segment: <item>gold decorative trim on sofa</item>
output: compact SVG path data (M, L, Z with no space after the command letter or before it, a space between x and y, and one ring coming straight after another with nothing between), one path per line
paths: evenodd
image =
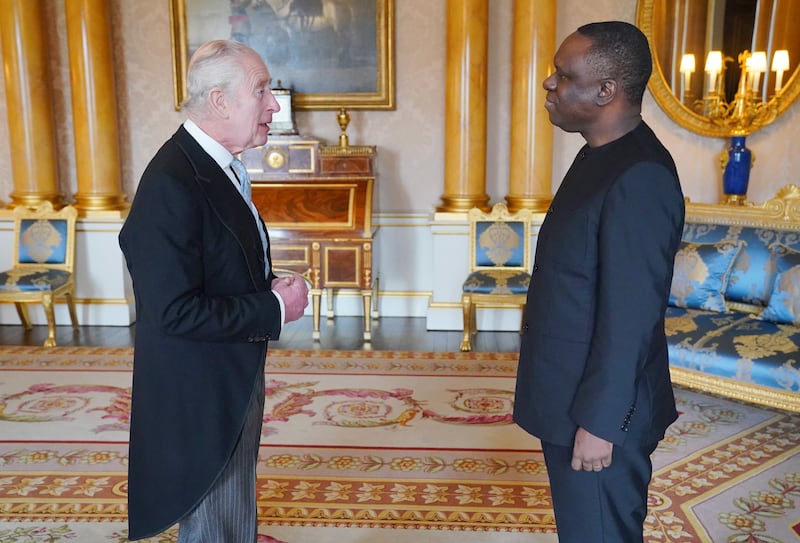
M778 390L754 384L745 384L729 379L708 375L701 372L674 366L670 366L671 380L676 384L747 402L800 413L800 394Z

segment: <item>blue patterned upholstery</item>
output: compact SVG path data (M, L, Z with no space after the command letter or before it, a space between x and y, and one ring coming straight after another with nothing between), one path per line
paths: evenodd
M475 257L474 265L479 268L490 267L516 267L525 266L523 241L526 234L524 230L527 223L521 221L478 221L475 225Z
M723 297L734 260L741 250L743 243L725 241L714 243L701 243L682 241L678 252L675 258L675 262L669 300L669 305L677 307L700 309L719 312L728 311Z
M771 283L764 279L774 274L774 264L771 259L770 246L774 243L780 243L796 250L800 250L800 232L796 231L735 225L722 225L687 222L684 228L683 241L710 243L721 241L743 241L746 247L734 261L725 292L725 298L729 301L745 303L760 306L766 306L771 292Z
M479 270L469 274L463 285L463 292L486 294L526 294L529 286L531 278L529 273L510 270Z
M68 283L71 273L61 270L43 270L39 271L29 270L22 271L12 270L13 271L0 272L0 291L13 292L33 292L54 291Z
M668 307L666 314L666 331L668 340L670 364L718 377L731 379L740 383L757 385L794 393L800 393L800 328L793 326L760 320L749 314L738 312L723 314L700 310Z
M22 219L18 243L18 263L25 264L64 264L66 260L68 221L60 219Z
M784 245L777 243L772 246L772 253L776 275L772 283L773 285L767 308L759 314L761 319L783 324L800 325L800 253Z

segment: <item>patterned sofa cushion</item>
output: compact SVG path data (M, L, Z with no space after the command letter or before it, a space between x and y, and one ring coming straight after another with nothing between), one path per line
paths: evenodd
M768 302L772 287L772 278L775 273L774 261L770 257L771 253L770 246L777 242L800 252L800 232L796 231L736 225L697 223L687 221L684 228L683 241L710 243L722 241L743 241L744 245L734 261L725 292L725 300L765 307Z
M677 307L700 309L719 312L727 311L724 295L734 260L743 246L743 242L733 242L701 243L682 241L675 258L674 269L669 299L669 305Z
M800 325L800 252L778 243L772 246L772 255L776 272L768 305L760 315L761 319L783 324Z

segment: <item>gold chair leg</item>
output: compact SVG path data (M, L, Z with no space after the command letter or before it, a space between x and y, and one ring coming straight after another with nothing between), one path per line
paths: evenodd
M22 324L26 330L32 330L32 323L31 323L26 303L22 302L15 302L15 306L19 317Z
M76 309L74 301L74 298L71 293L66 293L65 298L68 306L69 312L70 317L73 329L78 329L79 327Z
M464 295L462 298L463 322L463 337L460 346L460 352L468 352L472 349L470 340L473 332L472 330L473 322L473 313L474 309L472 304L471 295Z
M42 298L42 302L47 320L48 330L48 336L43 345L45 347L56 347L55 328L55 316L52 293L45 293Z
M470 310L471 334L473 337L477 335L478 331L476 312L477 314L477 304L473 302L471 305Z

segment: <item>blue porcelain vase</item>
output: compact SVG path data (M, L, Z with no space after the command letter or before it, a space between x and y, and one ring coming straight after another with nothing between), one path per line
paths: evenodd
M723 192L731 200L744 200L747 192L752 159L752 153L745 145L745 136L735 136L731 138L731 144L728 150L728 159L723 172Z

